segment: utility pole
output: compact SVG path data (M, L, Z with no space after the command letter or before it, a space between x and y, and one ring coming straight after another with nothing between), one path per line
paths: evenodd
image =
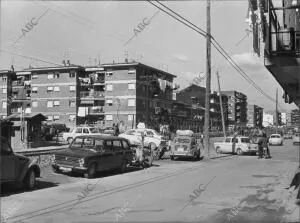
M209 149L210 143L209 133L210 129L210 100L211 80L211 34L210 36L211 30L210 11L210 4L211 4L210 0L207 0L207 12L206 10L207 18L207 24L206 49L206 86L205 105L205 110L204 135L205 147L207 148L208 152L208 159L210 159L210 147Z
M275 116L276 118L276 135L278 132L278 89L276 89L276 112L275 110L276 114Z
M223 109L223 105L221 92L220 83L218 70L216 74L217 76L218 84L219 96L220 100L219 98L220 103L221 115L222 119L222 123L224 138L226 138L225 122L224 117Z

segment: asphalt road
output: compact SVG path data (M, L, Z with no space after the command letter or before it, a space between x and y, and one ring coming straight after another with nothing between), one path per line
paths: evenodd
M294 192L285 189L289 184L299 163L298 154L299 146L293 146L290 140L286 140L283 146L271 147L272 160L259 160L254 156L232 156L208 161L204 160L196 162L186 161L173 161L167 160L157 161L155 166L144 170L132 169L124 174L101 174L95 179L88 180L78 176L69 176L53 173L48 166L42 172L43 179L39 182L39 189L29 192L20 190L16 191L7 191L2 198L2 212L8 216L7 222L69 222L183 222L218 222L222 223L233 222L292 222L290 216L294 215L299 216L299 211L294 202L296 196Z

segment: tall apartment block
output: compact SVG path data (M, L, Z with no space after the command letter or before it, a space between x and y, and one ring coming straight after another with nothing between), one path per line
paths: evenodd
M11 100L10 100L12 93L12 80L13 80L15 76L15 72L10 70L0 70L0 118L5 118L9 115L10 115Z
M240 92L234 91L221 91L222 94L227 96L228 98L228 117L229 127L232 128L239 126L246 126L247 122L247 96L244 94Z
M262 128L263 124L263 108L256 105L248 105L247 108L247 126L257 128Z
M291 111L290 115L291 125L294 125L299 127L300 125L300 111L299 109L295 109Z
M173 87L173 80L176 76L166 72L146 65L141 63L134 62L130 63L126 62L126 63L105 64L101 65L106 73L105 80L105 125L110 126L114 123L122 121L124 125L128 128L136 127L137 123L142 122L146 123L146 125L153 128L157 127L161 124L170 122L171 118L172 99Z

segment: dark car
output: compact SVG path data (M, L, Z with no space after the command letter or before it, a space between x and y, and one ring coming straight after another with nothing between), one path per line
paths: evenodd
M0 179L1 183L15 183L16 185L23 184L30 190L34 188L36 183L36 178L40 176L40 169L38 164L34 161L27 157L14 153L9 143L5 137L1 137L0 142L1 147L0 148L0 162L1 160Z
M132 163L133 154L128 140L122 138L110 136L97 136L79 136L74 139L68 148L61 151L55 153L52 159L53 161L52 168L54 172L76 172L83 173L86 178L93 178L98 171L106 171L116 169L120 169L121 172L124 173L128 164Z

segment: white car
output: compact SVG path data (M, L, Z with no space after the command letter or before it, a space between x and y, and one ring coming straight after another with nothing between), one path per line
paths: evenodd
M69 132L64 132L62 136L65 141L68 141L69 145L72 142L75 137L85 135L108 135L110 134L105 134L100 132L99 128L85 126L83 127L79 126L81 127L76 127Z
M250 138L246 137L239 136L235 138L233 137L227 137L222 141L224 142L215 142L214 145L215 148L217 153L231 153L239 155L243 155L241 154L246 153L256 154L258 150L258 146L255 144L251 142ZM235 142L235 146L234 144Z
M296 144L300 144L300 133L295 133L292 138L294 146Z
M282 146L283 144L283 137L279 134L272 134L269 139L269 145L278 145Z
M130 129L132 130L127 130L126 132L119 135L118 137L121 137L129 140L130 143L134 145L140 145L142 141L142 134L144 131L144 146L147 147L154 149L159 148L167 148L168 146L168 141L161 135L154 130L152 129Z

